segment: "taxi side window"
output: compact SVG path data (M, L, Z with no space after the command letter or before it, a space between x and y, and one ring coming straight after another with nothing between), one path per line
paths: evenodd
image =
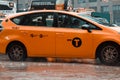
M71 25L71 17L70 16L65 14L60 14L59 12L58 17L58 27L69 28Z
M45 26L46 25L44 19L43 18L44 14L34 13L36 14L32 14L26 15L25 16L21 22L21 25L32 26Z
M21 16L13 18L12 17L11 21L18 25L20 25L20 23L24 17L25 16Z
M102 30L93 24L89 22L82 19L79 19L80 23L79 28L82 28L83 25L87 25L91 28L89 29L96 30Z
M59 13L58 16L58 27L69 28L80 28L81 26L80 27L81 23L85 23L83 21L76 17L69 15Z
M89 22L84 20L71 15L68 15L59 13L58 16L58 27L69 28L77 28L82 29L82 26L86 24L90 26L91 29L97 29L99 28Z
M39 26L37 27L42 26L51 26L49 27L53 26L53 22L54 18L53 13L36 13L32 14L29 14L17 17L11 19L14 23L18 25L31 26Z

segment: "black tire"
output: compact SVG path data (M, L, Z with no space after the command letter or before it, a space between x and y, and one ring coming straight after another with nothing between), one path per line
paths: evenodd
M102 63L106 65L110 65L113 66L118 64L120 60L120 53L119 46L112 44L106 44L102 46L101 46L98 53L99 53L99 58Z
M27 57L27 54L26 49L22 44L18 43L13 43L9 45L6 52L7 52L9 59L13 61L25 61Z

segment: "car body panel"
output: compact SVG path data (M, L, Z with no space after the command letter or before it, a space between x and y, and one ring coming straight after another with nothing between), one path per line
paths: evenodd
M2 34L4 40L3 41L5 40L5 44L6 44L3 51L5 52L5 47L7 47L7 45L11 42L14 41L19 41L23 43L27 46L28 46L27 49L29 53L28 56L33 56L38 55L38 53L42 55L43 54L44 54L48 55L47 52L48 54L48 50L49 52L49 56L50 54L53 55L55 53L53 49L56 49L54 48L55 46L55 34L53 30L49 30L46 28L42 27L35 28L31 26L31 28L27 27L29 26L24 27L20 27L15 25L10 25L13 26L6 30L4 30L4 33L7 33L11 35ZM39 37L42 35L43 35L43 37ZM3 44L3 42L0 43ZM44 30L42 29L44 28ZM49 46L48 44L49 42ZM19 35L16 35L17 34ZM37 43L34 43L35 42ZM35 54L32 54L33 53Z
M3 25L4 29L1 33L0 31L0 53L6 54L6 49L9 43L13 42L14 41L18 41L22 43L23 43L26 48L28 57L61 57L66 58L64 57L73 58L95 58L96 56L96 51L98 46L104 42L109 41L111 41L117 43L119 46L120 44L120 34L116 31L105 26L97 23L88 19L86 19L77 15L76 15L73 13L63 11L51 10L42 10L38 11L35 11L19 13L13 16L14 15L7 17L2 23L2 27ZM100 28L100 30L91 30L91 32L88 32L87 30L76 28L66 28L52 27L40 26L42 27L29 26L17 25L10 20L12 18L23 15L27 14L38 13L40 12L51 12L60 13L68 15L71 15L75 17L80 18Z
M27 26L26 29L22 27L20 27L20 31L21 33L20 34L22 35L19 35L25 37L25 39L27 42L28 47L29 45L28 50L29 51L30 51L28 55L34 56L32 54L33 52L36 57L36 55L40 55L43 56L41 55L49 56L47 55L52 56L53 56L55 52L55 32L47 29L48 28L40 27L36 28L32 27L31 28L30 30Z

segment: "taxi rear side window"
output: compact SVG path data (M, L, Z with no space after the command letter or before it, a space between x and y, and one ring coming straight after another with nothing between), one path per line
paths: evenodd
M24 17L25 16L20 16L18 17L12 18L11 21L18 25L22 24L20 23Z
M17 17L11 19L11 21L18 25L31 26L47 26L52 27L53 26L54 18L54 13L32 13L34 14L29 14Z

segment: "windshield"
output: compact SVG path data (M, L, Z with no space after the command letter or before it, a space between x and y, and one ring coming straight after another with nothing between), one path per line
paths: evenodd
M105 18L101 18L93 17L89 15L81 14L77 14L83 17L96 22L103 25L108 26L112 26Z

